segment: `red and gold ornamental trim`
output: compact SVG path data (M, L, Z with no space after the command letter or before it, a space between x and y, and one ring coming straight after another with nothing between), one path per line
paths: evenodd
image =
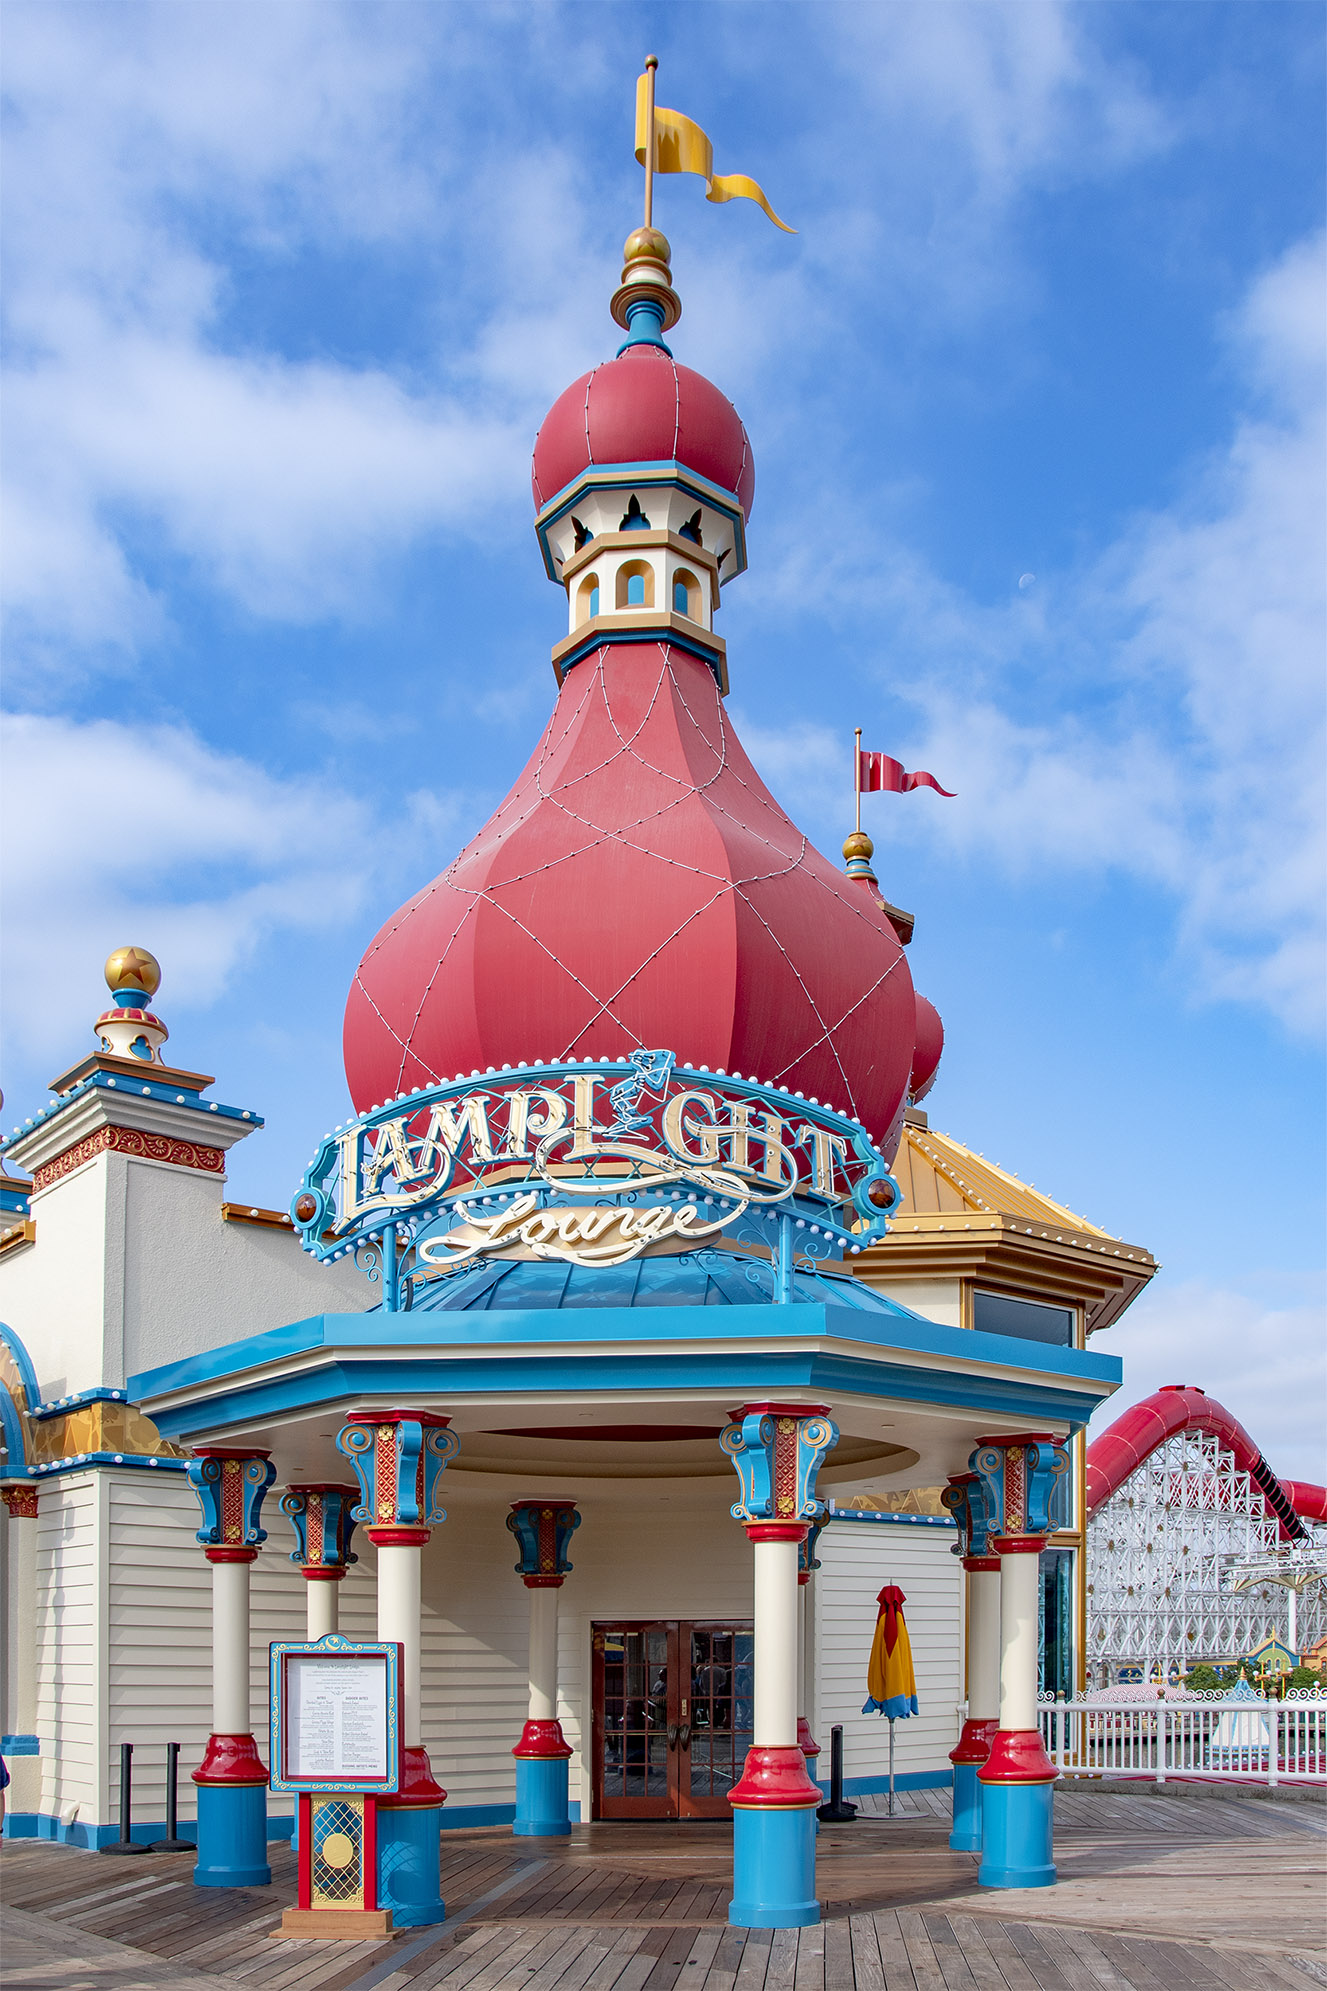
M197 1143L175 1139L121 1126L107 1126L100 1128L33 1171L33 1193L42 1191L102 1153L113 1152L215 1174L224 1174L225 1158L223 1150Z
M0 1487L0 1496L13 1519L38 1519L38 1491L36 1487L19 1484L7 1484Z

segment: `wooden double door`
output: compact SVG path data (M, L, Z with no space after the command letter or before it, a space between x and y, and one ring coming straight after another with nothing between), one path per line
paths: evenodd
M725 1795L741 1774L752 1737L752 1632L750 1622L664 1621L596 1622L592 1627L592 1737L594 1817L606 1819L668 1819L731 1816Z

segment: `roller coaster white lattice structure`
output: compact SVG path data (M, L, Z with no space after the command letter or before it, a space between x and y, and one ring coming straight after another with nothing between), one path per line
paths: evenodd
M1215 1437L1189 1429L1172 1436L1150 1453L1093 1515L1087 1530L1087 1664L1089 1685L1103 1687L1125 1678L1172 1679L1200 1661L1227 1661L1250 1651L1270 1633L1286 1638L1286 1590L1268 1583L1233 1593L1226 1585L1232 1566L1276 1553L1280 1532L1251 1477ZM1297 1631L1302 1649L1311 1646L1327 1628L1327 1585L1315 1584L1299 1600Z

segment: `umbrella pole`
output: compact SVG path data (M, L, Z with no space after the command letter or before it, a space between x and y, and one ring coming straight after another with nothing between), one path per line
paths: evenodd
M889 1769L888 1814L891 1818L894 1814L895 1780L895 1718L889 1717Z

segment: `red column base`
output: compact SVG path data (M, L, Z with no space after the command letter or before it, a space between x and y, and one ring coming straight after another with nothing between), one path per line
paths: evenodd
M748 1751L742 1777L727 1793L732 1805L787 1809L820 1805L823 1794L808 1774L806 1758L800 1747L757 1746Z
M421 1747L403 1747L400 1758L400 1780L398 1792L390 1797L377 1798L378 1808L439 1806L445 1801L447 1793L433 1778L427 1750Z
M259 1755L256 1741L251 1734L214 1734L210 1736L200 1765L191 1775L197 1784L264 1785L268 1784L268 1772Z
M985 1764L977 1773L979 1782L1008 1784L1054 1782L1059 1772L1046 1752L1039 1729L1007 1731L997 1729Z
M998 1719L977 1720L965 1720L957 1746L949 1754L949 1760L955 1764L983 1764L987 1761L999 1728Z
M540 1719L526 1721L520 1740L511 1752L518 1760L570 1758L574 1751L567 1744L558 1719Z
M798 1745L805 1757L809 1759L817 1757L821 1752L821 1747L812 1734L807 1719L803 1716L798 1717Z

